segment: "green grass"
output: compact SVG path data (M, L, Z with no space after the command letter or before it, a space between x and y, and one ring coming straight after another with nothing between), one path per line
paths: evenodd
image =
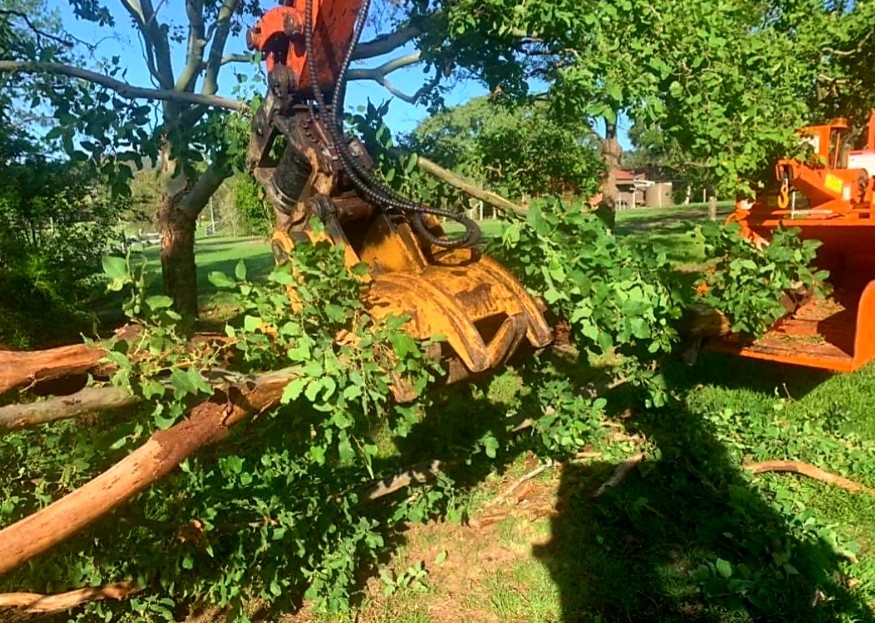
M195 245L195 256L199 296L199 304L205 315L215 318L225 316L232 299L228 294L217 290L209 280L210 273L217 272L233 275L237 264L241 259L245 262L247 269L247 277L254 280L264 279L272 270L274 263L269 241L261 237L247 237L215 236L197 238ZM150 246L145 249L144 255L150 266L151 289L158 293L161 288L159 246Z
M487 219L478 222L483 239L493 239L498 238L502 235L505 226L505 222L499 219ZM442 225L447 234L454 235L461 233L464 229L461 225L453 221L448 221Z

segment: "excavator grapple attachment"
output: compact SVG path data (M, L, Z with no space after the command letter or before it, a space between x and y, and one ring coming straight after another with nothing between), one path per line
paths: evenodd
M365 303L371 315L378 319L394 316L409 318L405 330L418 339L443 338L443 347L438 355L454 381L493 370L505 364L524 342L534 349L544 348L552 342L552 332L538 304L506 269L489 257L472 248L444 250L425 247L409 225L403 222L395 223L385 215L377 213L365 222L357 221L342 223L333 213L323 217L326 227L322 237L344 250L345 260L349 268L363 261L370 269ZM275 256L281 257L290 252L300 234L274 233ZM313 241L320 240L304 227L303 232ZM430 228L437 233L438 227L434 222Z
M784 159L777 164L775 182L761 193L754 202L739 201L732 219L740 222L743 235L763 244L767 242L776 227L800 228L802 238L820 241L816 262L817 268L829 271L833 292L828 299L813 298L803 303L775 325L764 337L752 343L745 343L735 337L712 343L713 348L754 358L843 372L855 371L875 358L875 115L870 115L868 132L862 133L866 143L856 150L849 150L843 136L849 125L841 118L827 125L805 128L800 134L814 147L815 163Z

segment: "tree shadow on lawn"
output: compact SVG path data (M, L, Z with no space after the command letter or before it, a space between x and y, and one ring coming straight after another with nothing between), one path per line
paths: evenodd
M658 447L659 456L646 459L617 486L596 499L591 494L610 476L616 466L608 464L564 469L550 542L535 551L560 589L564 623L629 621L782 622L875 621L870 607L844 587L840 561L833 548L794 514L782 514L751 481L716 438L709 424L680 407L635 416L623 423L630 434L643 434Z

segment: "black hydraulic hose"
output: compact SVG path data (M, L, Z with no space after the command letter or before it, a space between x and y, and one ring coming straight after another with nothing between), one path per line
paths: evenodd
M376 206L384 206L411 216L411 221L418 234L431 244L445 248L471 247L479 241L480 231L476 223L465 215L428 206L417 205L381 183L356 161L350 152L343 133L341 118L347 75L354 50L361 36L371 0L365 0L355 25L351 40L340 67L331 104L333 114L329 114L318 80L313 44L314 28L312 16L313 12L313 0L305 0L305 46L308 72L314 97L319 108L320 117L330 134L344 171L366 200ZM436 237L426 228L422 217L426 214L446 217L462 224L466 231L461 238L454 240Z

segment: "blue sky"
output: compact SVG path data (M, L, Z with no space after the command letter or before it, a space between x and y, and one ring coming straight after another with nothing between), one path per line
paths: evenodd
M124 79L137 86L154 86L145 65L142 45L138 34L120 0L105 0L105 4L115 18L115 29L104 28L76 19L68 2L60 0L47 0L48 8L57 10L68 32L85 41L98 44L94 53L95 62L117 56L126 71ZM385 121L395 134L410 132L420 120L427 116L426 110L395 98L379 84L371 81L349 83L346 105L348 112L370 100L377 104L388 99L393 100ZM457 81L445 98L446 103L451 106L463 103L474 97L486 94L487 90L475 80ZM412 94L422 85L425 78L422 68L415 66L392 73L390 81L403 92ZM163 23L187 25L183 0L152 0ZM232 90L236 84L235 72L251 74L262 69L249 65L225 65L220 76L220 95L233 96ZM245 28L237 35L229 38L225 53L246 53L244 31L255 22L255 18L247 17L244 21ZM174 68L178 72L184 63L184 44L179 44L173 50ZM389 59L413 48L396 50L392 55L373 59L357 65L374 67ZM624 148L629 148L626 133L622 127L620 141ZM370 39L377 33L368 27L362 40ZM275 6L267 0L263 6Z
M154 86L146 68L140 39L127 13L122 7L119 0L106 0L105 4L115 18L115 31L76 19L69 3L61 0L48 0L48 8L58 10L65 28L77 38L93 43L100 42L94 54L94 61L119 56L126 71L126 81L139 86ZM428 114L423 107L411 105L394 97L380 85L371 81L354 81L349 84L346 103L348 111L367 103L368 98L376 104L392 98L387 124L395 132L408 132ZM412 94L422 85L424 77L422 67L413 67L392 73L390 80L403 92ZM187 24L182 0L153 0L163 21L182 25ZM460 82L446 97L447 105L456 105L487 92L485 88L474 81ZM220 94L231 96L236 82L234 72L251 74L262 69L242 64L225 65L220 76ZM246 53L244 31L228 40L225 53ZM178 45L174 50L174 67L177 71L182 67L184 59L184 45ZM405 51L401 49L386 57L371 59L355 66L376 66ZM246 18L244 22L246 28L254 23L255 18ZM362 39L367 39L377 34L371 30ZM265 6L274 6L266 1Z

